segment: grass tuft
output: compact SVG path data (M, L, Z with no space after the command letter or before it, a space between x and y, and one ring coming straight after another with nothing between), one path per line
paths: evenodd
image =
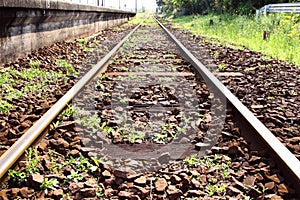
M206 36L211 38L215 38L228 45L236 44L240 48L245 47L288 62L300 66L300 57L298 52L300 52L300 15L298 14L276 13L278 14L270 14L267 16L261 16L256 21L254 16L243 16L226 14L222 15L209 15L203 16L197 15L185 16L173 19L171 20L177 27L186 29L190 31L194 34ZM264 40L263 35L264 31L270 32L270 36ZM214 21L214 25L210 25L210 20Z

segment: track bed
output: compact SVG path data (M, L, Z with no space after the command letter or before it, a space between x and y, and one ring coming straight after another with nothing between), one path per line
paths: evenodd
M6 198L28 198L81 199L85 198L104 199L248 199L297 199L296 191L278 168L278 163L265 152L257 151L245 140L234 118L234 108L227 106L223 96L213 90L192 65L182 57L180 51L157 24L149 18L129 39L109 63L106 70L99 74L88 84L81 91L55 120L45 138L40 141L37 147L26 151L26 159L17 164L17 171L10 171L12 177L0 192Z

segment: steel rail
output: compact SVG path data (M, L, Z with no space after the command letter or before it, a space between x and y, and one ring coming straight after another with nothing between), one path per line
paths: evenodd
M61 98L24 134L0 157L0 180L5 174L23 154L25 150L29 148L39 136L50 124L56 117L75 96L85 85L99 73L109 61L116 53L119 49L128 39L141 25L145 21L143 21L138 25L126 36L101 60L86 74Z
M230 106L234 109L235 118L238 124L242 131L242 135L249 141L254 143L252 146L256 147L262 150L266 151L266 154L271 156L274 160L276 162L277 166L285 176L285 177L292 185L296 189L296 193L300 196L300 191L298 190L300 187L300 161L277 139L261 121L257 119L254 115L247 107L242 104L240 100L236 97L197 59L179 40L175 38L175 36L154 17L157 22L163 29L171 39L179 47L181 51L188 60L202 76L208 85L213 86L213 89L219 93L225 96Z

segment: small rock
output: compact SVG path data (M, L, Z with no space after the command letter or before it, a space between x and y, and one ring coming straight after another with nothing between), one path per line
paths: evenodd
M251 105L251 108L254 109L261 109L265 107L262 105Z
M124 182L124 179L119 177L116 177L115 182L116 185L119 186Z
M89 146L92 140L89 138L82 138L81 140L83 145L85 146Z
M132 189L133 190L137 191L134 193L136 193L143 199L145 199L145 197L149 196L149 190L143 187L137 186L133 186Z
M194 197L205 196L206 194L200 190L188 190L188 192L187 192L189 197Z
M0 190L0 199L3 200L7 200L8 199L7 194L7 190Z
M14 197L18 196L18 194L20 190L19 188L13 188L10 190L10 194L13 198Z
M68 165L63 167L64 173L66 175L67 175L71 174L72 168L72 166Z
M244 180L244 182L243 180L244 185L249 186L254 186L256 179L254 176L247 176Z
M58 138L56 141L56 139L52 139L50 140L50 144L54 146L56 148L67 148L69 147L69 143L62 138Z
M182 173L179 175L183 178L182 179L183 188L185 188L189 187L191 181L189 176L184 173Z
M265 184L265 187L270 190L273 190L275 186L275 183L273 182L269 182Z
M131 200L141 200L141 198L137 195L132 195L131 198Z
M170 160L170 153L168 152L166 152L162 154L161 155L158 159L159 163L162 164L167 164Z
M39 174L31 174L30 177L31 182L34 187L37 187L41 185L44 181L44 176Z
M107 188L109 189L105 189L104 194L107 198L108 197L114 195L116 192L117 191L111 188Z
M287 194L293 194L295 191L290 188L284 184L280 184L278 187L278 190L277 191L279 195L283 196Z
M155 183L155 187L156 191L161 192L165 191L165 190L168 185L167 181L163 178L158 178L158 179Z
M283 198L275 194L268 194L264 196L265 199L270 200L283 200Z
M286 117L290 118L291 117L295 117L295 114L294 113L290 111L286 111L285 114Z
M179 198L179 197L183 195L182 191L176 188L175 186L171 185L170 185L167 190L167 193L170 200L175 200Z
M266 175L266 177L270 180L276 182L274 183L279 183L283 181L284 180L283 177L282 177L279 175L275 174L270 176Z
M206 175L200 175L200 179L202 183L202 184L206 185L207 183L207 179Z
M76 126L74 121L67 121L62 124L58 126L60 127L57 128L64 129L73 130L74 126Z
M84 189L80 189L80 194L84 197L95 197L96 195L96 188L82 188Z
M109 177L111 178L105 179L104 183L106 184L104 185L111 186L113 183L114 185L115 179L114 177L113 177Z
M42 164L44 167L45 168L48 170L50 170L51 166L51 164L50 157L48 155L44 155L40 157L41 159Z
M243 192L236 188L232 186L228 186L227 189L227 191L230 196L234 196L239 194L243 194Z
M261 159L261 157L257 156L251 156L250 160L248 161L251 163L258 163Z
M228 152L229 156L235 156L239 157L244 155L244 153L240 147L238 146L231 146L230 148L229 146Z
M267 166L266 165L264 162L260 162L258 166L259 170L260 169Z
M199 172L195 170L191 170L190 172L192 175L192 176L196 177L200 176L200 173Z
M128 198L132 198L130 197L134 194L133 193L125 191L120 191L118 194L119 197Z
M111 173L107 170L105 170L102 172L102 176L106 178L107 178L111 177Z
M201 183L195 179L192 179L191 181L192 185L196 188L199 188L201 185Z
M74 194L80 190L80 189L84 188L84 184L82 183L77 183L74 182L70 183L70 184L68 188L71 194Z
M47 147L48 143L44 141L40 143L39 142L38 148L42 151L44 151Z
M252 187L248 193L249 196L254 197L254 199L257 199L261 194L262 196L262 192Z
M53 197L56 199L61 199L62 198L64 193L62 189L56 189L58 190L54 190L52 196Z
M260 181L261 181L265 178L259 173L257 173L256 175L255 173L255 178Z
M181 180L181 178L180 177L176 175L172 175L170 178L170 180L172 184L176 184L180 182Z
M93 178L89 178L86 182L85 180L84 186L85 184L85 187L92 188L96 188L98 185L97 179Z
M128 184L126 183L121 183L118 187L119 190L125 190L129 188Z
M167 180L165 181L169 181L170 180L170 176L166 174L165 175L164 173L163 178Z
M246 190L249 189L245 186L243 186L245 185L236 179L237 178L232 177L232 179L235 185L232 186L237 187L238 187L242 190Z
M145 176L142 176L134 180L134 182L135 184L143 186L146 185L147 179Z
M211 145L212 144L199 142L195 144L195 149L197 150L201 150L201 148L206 147L210 147Z
M80 152L76 149L71 150L68 154L69 156L73 156L74 157L78 155L79 155Z
M32 189L27 188L29 187L24 187L20 189L20 195L24 198L29 198L34 194L34 190Z
M184 143L190 143L191 142L190 139L189 139L185 137L184 137L180 139L179 143L183 144Z
M134 179L135 178L139 176L141 174L138 174L131 170L129 170L123 169L125 170L120 169L120 170L118 169L114 171L114 175L117 177L122 178L126 180Z
M46 193L45 195L46 191L44 190L40 190L42 191L36 192L35 197L35 199L45 199Z

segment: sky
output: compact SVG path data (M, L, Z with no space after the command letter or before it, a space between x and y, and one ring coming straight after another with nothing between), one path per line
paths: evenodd
M116 8L119 9L119 3L120 1L120 6L122 10L128 10L135 11L135 5L136 1L137 1L137 5L138 9L142 8L143 5L147 10L155 10L156 4L156 0L105 0L104 1L105 8L106 7ZM126 8L125 6L126 4Z

